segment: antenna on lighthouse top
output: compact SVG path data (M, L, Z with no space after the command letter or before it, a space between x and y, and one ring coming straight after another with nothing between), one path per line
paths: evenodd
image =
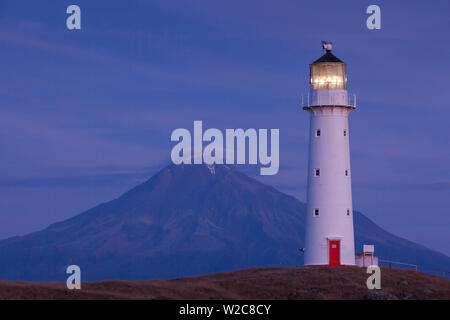
M326 50L328 52L330 52L332 50L332 46L333 42L327 41L322 41L322 48Z

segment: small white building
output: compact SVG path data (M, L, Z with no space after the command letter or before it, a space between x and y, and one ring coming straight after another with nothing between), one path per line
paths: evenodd
M357 253L355 257L355 261L357 266L362 267L367 267L373 265L379 266L378 265L378 257L374 255L374 245L363 245L363 252L361 253Z

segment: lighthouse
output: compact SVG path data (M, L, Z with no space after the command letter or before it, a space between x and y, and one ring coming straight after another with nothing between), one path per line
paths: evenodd
M348 117L351 111L356 108L356 96L347 94L347 65L332 53L332 42L322 42L322 47L326 53L310 65L310 89L307 99L303 101L303 108L310 116L309 153L307 191L307 216L304 265L326 265L330 266L355 265L353 218L349 141L350 135L348 124Z

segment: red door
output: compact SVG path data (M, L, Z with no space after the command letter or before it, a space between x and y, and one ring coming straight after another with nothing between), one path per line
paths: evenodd
M340 241L338 240L329 240L329 264L332 265L337 266L335 265L340 265Z

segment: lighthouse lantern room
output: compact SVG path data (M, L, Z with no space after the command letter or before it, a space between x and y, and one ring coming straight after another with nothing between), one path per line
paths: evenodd
M348 117L350 112L356 108L355 96L349 96L347 92L347 65L331 53L333 43L327 42L321 42L326 53L310 65L310 89L307 100L302 108L310 113L310 129L307 194L307 219L305 245L305 265L328 265L332 266L349 265L355 265L353 218L349 143Z

